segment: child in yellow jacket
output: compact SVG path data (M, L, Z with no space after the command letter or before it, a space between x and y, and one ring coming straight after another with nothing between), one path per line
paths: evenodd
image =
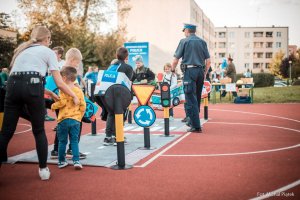
M66 167L68 164L66 160L66 146L68 142L68 134L69 136L72 150L73 158L72 158L75 169L82 169L82 165L79 161L79 152L78 137L80 129L80 123L83 116L85 112L86 106L84 99L84 95L81 89L80 89L74 85L74 80L75 82L77 76L77 72L75 68L71 67L65 67L61 70L61 74L64 81L68 86L76 95L80 101L80 105L74 105L71 97L61 91L59 95L60 100L51 105L51 110L59 109L59 112L57 120L58 122L57 131L59 144L58 145L58 167L61 168Z

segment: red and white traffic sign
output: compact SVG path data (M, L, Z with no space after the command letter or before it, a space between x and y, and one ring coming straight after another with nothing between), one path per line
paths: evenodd
M211 91L211 85L209 81L204 81L202 92L201 98L205 98L208 97L208 93L212 92Z

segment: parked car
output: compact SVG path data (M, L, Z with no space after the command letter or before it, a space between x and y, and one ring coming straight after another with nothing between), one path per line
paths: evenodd
M280 81L275 81L274 83L274 87L285 87L288 85L284 82Z

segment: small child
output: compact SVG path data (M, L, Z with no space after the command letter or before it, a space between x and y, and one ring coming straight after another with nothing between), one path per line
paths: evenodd
M60 96L60 100L51 105L51 110L59 109L59 112L57 120L58 122L57 130L58 142L59 140L58 149L58 167L61 168L65 167L69 164L66 160L66 146L68 142L68 135L69 135L73 158L72 158L75 169L81 169L83 168L79 160L79 147L78 143L79 139L78 139L80 128L80 123L83 116L86 108L86 104L84 100L84 96L83 92L79 88L75 86L74 82L77 76L77 71L74 67L66 66L61 71L61 73L63 80L70 89L75 93L79 100L80 104L76 106L74 104L71 97L60 91L59 98Z
M163 82L165 82L169 83L170 87L170 90L174 89L177 85L177 75L175 73L171 72L171 65L170 63L166 63L164 66L164 71ZM171 120L175 119L173 118L174 116L173 108L174 107L170 108L169 113L170 117L170 121Z
M77 72L82 59L82 55L79 49L75 48L71 48L67 51L66 56L66 60L64 66L63 65L62 69L69 66L75 68ZM52 151L51 150L51 154L50 158L53 159L57 159L58 157L58 141L57 130L55 130L56 132L54 143L54 147ZM72 152L72 148L70 144L69 143L69 148L67 151L67 157L69 158L73 157ZM75 81L74 80L74 85L80 89L81 89L78 80L78 75L77 73L77 77ZM80 159L84 159L86 158L86 154L79 152L79 155ZM79 142L81 134L82 126L82 121L80 124L80 129L78 137L78 142ZM58 113L56 110L57 115L58 117Z

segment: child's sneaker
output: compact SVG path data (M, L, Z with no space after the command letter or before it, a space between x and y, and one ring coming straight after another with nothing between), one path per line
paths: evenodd
M169 118L170 121L173 121L174 119L173 115L172 117L171 115Z
M126 137L124 137L124 144L127 145L128 143L128 141ZM118 146L117 145L116 139L113 144L114 146Z
M68 162L64 161L59 161L58 164L58 168L61 168L59 169L66 167L68 164Z
M58 157L58 151L52 150L51 152L50 159L57 159Z
M109 146L114 144L115 142L115 138L113 137L105 137L103 143L104 146Z
M50 171L48 167L44 168L39 168L39 175L42 181L43 180L48 180L50 177Z
M82 164L78 161L74 161L73 164L74 162L74 168L77 170L81 170L83 168Z
M73 156L72 151L73 150L67 150L66 157L68 159L72 159ZM79 159L86 159L87 155L83 153L79 152Z

